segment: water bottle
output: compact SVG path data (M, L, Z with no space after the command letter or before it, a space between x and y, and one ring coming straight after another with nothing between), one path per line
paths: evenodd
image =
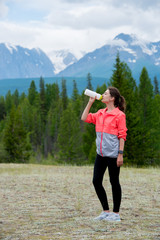
M91 90L87 89L86 89L84 93L86 95L90 97L95 98L95 96L97 100L101 100L102 99L102 95Z

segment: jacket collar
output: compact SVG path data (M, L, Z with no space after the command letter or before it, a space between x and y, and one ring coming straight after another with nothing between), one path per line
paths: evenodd
M118 107L117 107L110 112L107 114L113 115L117 115L119 112L120 111ZM101 113L104 114L105 114L108 108L107 107L103 109L102 109Z

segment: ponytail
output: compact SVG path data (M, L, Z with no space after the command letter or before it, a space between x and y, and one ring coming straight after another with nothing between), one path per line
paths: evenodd
M120 95L120 93L118 89L114 87L108 87L108 88L110 92L110 94L113 98L114 96L114 103L115 107L118 107L121 111L125 112L126 106L125 98L124 97Z
M119 100L119 106L118 106L121 111L125 112L126 106L125 98L124 97L120 95Z

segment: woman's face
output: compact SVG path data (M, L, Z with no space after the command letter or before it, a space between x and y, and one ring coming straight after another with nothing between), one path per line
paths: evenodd
M114 96L113 98L110 94L110 92L108 88L102 95L103 98L102 98L101 102L106 103L110 103L108 102L114 101Z

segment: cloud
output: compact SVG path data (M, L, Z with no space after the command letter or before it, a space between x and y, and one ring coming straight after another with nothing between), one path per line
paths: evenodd
M102 6L105 8L111 6L115 8L119 8L123 9L125 7L133 7L133 8L145 10L149 8L154 9L158 8L160 5L160 1L158 0L144 0L121 0L123 1L115 0L100 0L102 1L96 0L47 0L21 0L8 0L6 4L10 3L20 5L25 8L31 8L52 11L54 7L54 9L59 9L57 8L64 10L65 8L67 12L70 8L77 8L82 7L80 8L85 8L89 6L95 7ZM6 2L5 0L0 0L0 2Z
M83 7L79 6L78 8L75 7L71 9L73 10L63 10L55 9L47 16L46 20L51 24L54 26L58 26L60 27L64 26L70 27L74 29L86 29L91 28L102 29L106 29L110 28L114 25L118 26L125 23L125 25L127 25L132 16L132 10L130 9L124 9L120 11L119 9L115 8L114 9L111 5L107 6L103 6L99 5L101 6L87 6ZM126 21L126 16L128 16L128 21Z
M125 26L130 25L133 27L138 27L136 19L139 19L139 14L142 21L148 14L151 21L158 23L159 19L159 12L158 16L154 14L159 8L160 4L160 0L144 0L126 0L121 0L123 1L115 0L87 0L89 1L81 0L26 0L9 0L6 2L10 2L15 5L20 6L19 8L22 12L27 10L31 12L33 11L40 12L44 11L44 16L42 20L56 28L60 28L67 27L74 29L79 29L79 30L91 28L100 29L110 29L114 27ZM157 20L152 20L152 18L157 18ZM3 7L4 6L4 0L3 1ZM132 24L136 24L135 26Z
M118 34L122 32L127 33L134 33L145 39L152 40L160 40L159 25L160 20L159 7L159 0L134 0L136 1L130 0L100 0L47 0L0 0L0 15L1 19L0 26L1 31L0 38L0 42L9 42L31 48L34 47L40 47L46 52L54 49L56 50L69 48L77 54L80 50L87 51L91 51L105 44L109 40L113 39ZM28 16L23 20L23 15ZM13 12L17 14L11 14ZM37 17L39 13L39 19Z
M7 1L3 0L0 0L0 18L4 18L7 14L8 12L8 8L5 3Z
M128 4L127 5L128 1L117 1L119 0L108 1L108 6L104 0L98 5L95 4L98 2L94 0L95 5L86 4L78 4L79 1L77 0L77 3L72 5L72 8L67 7L61 8L57 5L57 7L51 10L50 14L46 17L46 21L54 27L58 28L68 27L72 29L77 29L81 30L90 29L100 29L107 30L116 29L120 27L123 28L127 28L129 25L131 29L142 31L142 33L148 29L148 33L154 29L155 33L159 28L160 16L158 12L159 11L157 7L158 2L152 5L147 1L148 5L148 9L146 6L144 7L145 4L142 5L142 1L138 0L136 5L135 1L132 1L132 4ZM121 2L121 5L116 3ZM65 4L67 2L69 1L65 0ZM138 8L137 6L141 6Z
M119 7L123 6L122 7L127 5L128 6L136 7L137 9L141 9L145 10L149 8L155 9L160 6L160 4L159 0L144 0L146 1L142 0L125 0L121 1L117 0L112 0L112 5L117 6L115 7Z

